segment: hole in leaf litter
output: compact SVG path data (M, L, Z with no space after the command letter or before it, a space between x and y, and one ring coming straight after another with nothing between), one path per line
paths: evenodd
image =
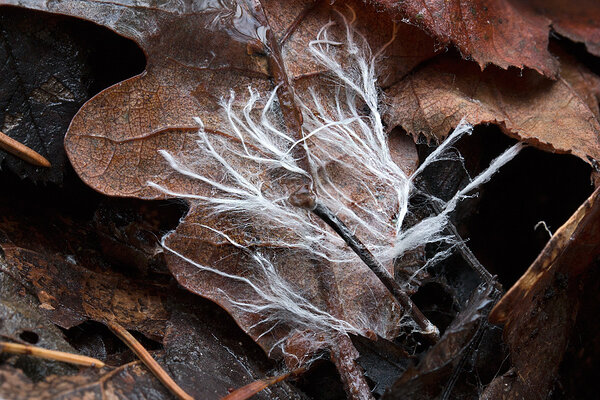
M457 214L465 217L462 224L458 225L459 231L481 263L493 274L497 275L500 282L507 290L518 279L534 260L550 238L549 233L538 222L543 221L552 232L556 231L590 195L593 189L590 179L591 167L574 156L547 153L533 148L526 148L521 154L508 164L486 185L482 189L479 196L464 204ZM472 137L467 139L458 146L466 161L467 168L473 168L473 163L470 148L480 149L483 158L491 158L513 141L501 134L497 128L489 126L476 130Z
M312 399L325 400L341 400L346 399L345 393L335 366L332 362L324 360L317 360L306 373L301 376L294 384Z
M120 340L104 325L100 323L92 321L88 321L68 329L61 329L67 341L81 354L99 359L106 362L109 357L114 357L128 350L125 344Z
M436 325L439 329L442 335L455 316L456 312L452 295L440 284L435 282L429 282L420 287L416 294L411 297L418 306L430 321Z
M65 38L66 43L71 42L70 45L79 46L87 50L83 60L86 65L87 73L81 78L88 81L90 98L96 94L112 85L139 74L143 72L146 66L146 59L143 52L134 41L121 36L107 28L76 18L20 8L2 7L2 12L26 22L29 26L29 30L35 34L39 31L44 34L45 25L51 24L54 30L60 30L54 34Z
M23 331L19 334L19 338L28 343L36 345L39 341L39 335L36 333L32 331Z

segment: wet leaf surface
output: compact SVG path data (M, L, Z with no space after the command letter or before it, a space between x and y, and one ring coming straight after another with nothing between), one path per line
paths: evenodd
M171 170L158 148L194 160L198 124L191 117L200 116L205 126L217 140L236 140L222 130L228 121L219 109L219 99L234 91L236 95L233 106L240 106L248 102L247 85L263 95L273 88L270 78L273 60L265 55L264 50L253 48L264 26L270 26L280 43L286 70L299 95L309 100L308 86L318 84L328 87L327 78L306 53L307 44L317 36L320 29L333 18L339 22L332 32L338 39L345 36L337 11L324 1L314 6L309 2L291 3L281 10L278 2L265 2L265 15L242 2L238 5L241 18L232 18L233 4L219 9L194 8L189 4L154 7L122 7L115 3L79 2L54 3L48 10L83 17L108 27L136 41L145 51L148 61L145 74L128 80L104 91L86 104L72 122L66 142L67 151L78 174L89 184L106 194L147 198L159 198L165 195L146 183L151 181L173 191L200 195L210 193L209 188ZM290 235L283 230L262 227L255 233L240 231L235 221L213 220L205 211L194 205L179 228L167 241L168 246L192 260L214 266L229 274L241 274L252 260L208 229L207 225L230 232L231 237L244 243L256 242L254 237L263 236L257 244L271 258L284 257L298 265L297 270L288 270L284 279L299 285L309 300L325 309L330 294L318 286L319 276L309 253L286 254L286 248L276 249L281 236ZM364 315L369 319L368 328L391 338L399 316L389 312L394 303L377 279L356 259L342 268L332 265L337 285L345 298L341 318L357 321ZM264 336L265 329L251 330L265 315L242 312L233 301L257 302L248 287L200 270L179 257L169 256L167 261L172 272L183 286L223 305L268 352L290 331L284 326ZM408 34L417 39L410 42L395 41L391 44L384 63L391 66L386 78L391 82L397 80L418 63L433 54L433 43L425 35L409 25L399 24L398 34ZM389 42L395 32L391 20L374 16L375 12L356 2L353 7L362 9L355 22L357 29L365 28L371 48L377 49ZM401 164L408 173L416 167L416 153L413 142L400 139L397 152L403 156ZM357 185L350 176L344 183L350 195L356 197ZM33 8L46 9L45 3L33 1L22 4ZM286 183L274 182L272 190L287 192ZM365 285L356 285L353 276L360 276ZM334 171L337 177L348 176L343 170ZM185 48L171 44L180 42L189 43ZM221 171L208 171L218 179ZM366 292L374 301L364 301ZM254 168L241 162L240 168Z
M31 212L39 188L23 189L9 179L2 182L3 188L11 188L14 198L2 198L1 247L7 259L1 258L0 287L0 336L21 342L36 335L38 346L97 357L112 367L101 371L85 370L80 372L69 365L22 356L2 356L2 377L0 381L0 397L13 399L26 398L105 398L110 395L125 399L135 395L146 398L171 399L171 394L141 365L120 345L108 330L97 325L80 322L90 320L104 322L114 320L163 344L165 348L157 353L158 359L185 389L201 398L215 398L225 395L228 391L269 375L273 367L260 348L241 332L230 317L211 303L198 298L169 283L169 278L154 271L148 236L152 233L156 245L156 231L171 218L165 215L176 213L170 205L124 201L100 201L98 196L77 185L56 192L46 199L48 207ZM286 383L280 383L256 398L303 399L301 392ZM138 254L127 266L113 262L124 262L116 248L124 248L123 254ZM66 196L74 202L86 201L87 206L77 209L63 203ZM157 344L139 337L145 345L155 349ZM56 325L70 329L63 333ZM102 230L96 225L103 222Z
M283 357L289 370L316 355L333 361L319 360L297 384L281 383L258 394L257 398L305 399L309 399L356 398L463 399L546 398L551 394L585 393L579 386L594 369L597 347L592 335L596 281L591 271L598 254L597 193L557 232L531 268L494 309L491 320L505 322L504 339L486 317L500 290L486 269L491 264L500 282L512 284L522 270L498 257L481 265L468 246L501 248L502 243L485 243L482 223L461 225L463 217L476 218L484 201L471 192L442 234L452 237L449 245L423 244L396 260L374 250L376 257L443 334L435 345L407 324L400 307L357 256L307 209L294 209L292 217L318 228L307 231L249 213L218 213L193 197L215 197L220 185L235 183L235 170L259 184L260 197L309 206L302 190L308 179L263 167L255 160L271 153L246 141L234 129L250 130L264 112L269 115L270 136L277 128L296 139L302 129L313 130L315 118L353 114L359 122L377 118L367 99L343 89L311 51L317 38L345 72L361 66L349 36L381 53L373 93L382 90L389 156L409 176L432 150L426 144L440 143L462 118L480 125L476 140L463 142L414 181L421 194L412 198L403 230L440 212L431 196L446 200L467 184L510 139L494 140L492 123L509 136L549 152L574 154L598 170L600 77L591 55L573 57L574 43L548 39L550 29L598 55L597 6L586 1L566 8L566 2L510 1L391 2L263 1L200 2L184 0L167 2L0 0L0 5L17 5L49 14L0 6L1 55L5 53L4 68L20 79L8 79L3 130L33 147L50 143L60 153L63 132L70 123L65 145L77 174L100 194L87 191L65 170L65 188L38 188L0 176L0 263L0 334L5 339L80 352L105 360L110 367L98 371L3 354L0 358L0 398L171 398L170 394L102 323L114 320L132 331L182 387L196 398L219 398L234 389L282 372L269 358ZM394 243L392 208L397 190L367 168L368 150L355 159L342 147L316 134L306 141L311 153L323 163L309 173L318 184L319 199L369 247L381 249ZM538 201L546 205L511 228L520 229L540 214L547 221L563 221L582 181L574 176L564 202L543 200L561 188L535 193L535 202L525 192L517 201L495 201L494 213L507 224ZM110 87L109 70L117 71L118 81L133 76L110 45L101 46L107 28L137 43L148 58L145 72ZM305 300L327 313L326 323L351 323L358 336L339 335L340 328L308 324L294 307ZM37 172L7 156L5 164L22 177L61 183L64 169ZM260 293L292 289L295 301L267 302ZM501 229L512 252L524 253L521 233ZM423 265L445 250L456 253L432 269ZM285 152L303 164L300 141ZM52 131L25 129L44 119ZM71 120L85 98L100 91ZM313 243L325 243L322 253L315 257ZM212 145L224 159L205 154ZM299 238L315 237L323 235L309 246ZM276 87L275 107L266 100ZM454 43L461 55L442 48ZM139 198L109 200L102 195ZM139 199L170 199L166 202L147 202ZM589 174L589 167L568 172ZM536 250L546 239L528 245Z
M0 245L4 251L9 273L21 282L27 283L30 290L35 293L42 304L44 311L53 322L64 328L70 328L89 319L101 322L115 320L127 328L139 330L151 337L162 337L167 317L164 289L162 285L126 277L110 269L110 264L102 254L93 226L67 217L49 214L44 210L38 213L28 212L29 206L20 209L24 214L18 214L19 205L14 202L3 203L4 211L0 220Z
M10 340L24 344L31 344L53 350L68 352L76 352L64 338L61 331L45 316L36 298L26 292L24 287L12 278L5 272L7 268L4 258L0 256L0 336L3 341ZM0 358L3 365L8 365L26 371L29 377L39 380L50 374L69 375L78 371L74 367L61 363L37 359L27 356L8 355L2 354Z

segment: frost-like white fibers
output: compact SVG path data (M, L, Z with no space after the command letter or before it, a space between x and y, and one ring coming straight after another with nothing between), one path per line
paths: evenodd
M372 54L366 41L342 15L342 39L333 39L330 31L334 21L323 27L308 47L315 60L325 67L336 86L325 97L316 89L296 99L303 112L303 140L297 141L286 130L280 118L276 87L267 99L259 114L257 104L260 96L250 87L249 99L242 110L234 108L234 94L221 102L226 125L219 129L228 135L215 135L206 131L200 118L195 119L199 124L197 153L193 156L172 154L164 150L160 151L173 169L207 188L203 195L175 192L151 182L151 186L172 196L185 198L210 210L213 215L238 221L237 229L254 223L265 236L257 239L271 247L307 252L312 259L332 264L359 263L359 259L332 230L309 211L289 204L290 186L286 182L305 179L311 182L320 202L337 214L391 273L395 259L427 243L446 242L450 239L444 234L450 215L460 201L489 179L522 149L521 143L509 148L448 202L431 196L431 201L436 202L441 213L425 218L408 229L403 228L415 177L433 163L448 158L453 144L472 129L470 125L462 122L410 177L395 163L388 147L388 140L382 121L382 106L377 82L376 61L387 45L376 54ZM369 325L367 316L340 317L316 306L297 288L295 282L288 282L281 274L287 267L285 259L268 257L255 242L236 241L228 230L213 226L203 227L247 254L252 263L250 275L240 276L223 272L216 266L205 265L164 245L167 250L200 269L246 284L254 295L252 300L227 297L229 302L241 311L260 315L263 319L251 328L264 335L280 323L299 331L364 334L367 329L383 335L386 327ZM311 170L304 172L292 155L294 146L304 146ZM451 251L445 250L433 257L423 269L447 256ZM281 345L285 338L273 345Z

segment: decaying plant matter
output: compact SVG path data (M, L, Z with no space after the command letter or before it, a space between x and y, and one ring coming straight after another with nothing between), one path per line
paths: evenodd
M384 0L376 2L392 14L382 14L361 2L243 0L216 2L175 1L157 4L87 1L0 0L0 4L18 5L87 19L134 40L144 51L148 61L145 72L114 85L90 99L72 119L64 146L77 175L88 185L105 195L150 200L182 200L188 209L175 228L162 236L148 253L165 260L170 273L180 286L221 306L270 358L282 361L274 379L260 379L232 397L253 393L327 357L335 364L348 398L373 399L367 376L357 361L361 342L398 350L406 361L410 354L392 342L400 337L410 353L427 346L420 359L402 365L386 398L450 396L465 364L475 364L476 353L492 329L485 318L501 293L499 285L469 250L451 219L463 201L477 197L477 190L527 146L576 155L594 167L600 151L596 92L582 83L593 72L576 69L569 58L554 59L543 40L520 55L504 48L492 51L486 36L482 46L463 40L488 12L507 8L511 26L533 20L531 37L545 37L547 28L538 14L523 13L497 0L494 7L473 7L464 21L476 21L465 32L437 23L431 13L420 17L411 1L395 6ZM180 293L169 301L166 286L139 284L128 291L122 279L104 275L105 265L80 266L78 257L41 246L39 254L28 241L11 230L12 222L0 220L0 244L6 253L9 273L29 284L54 322L67 329L87 319L101 322L128 340L154 373L182 398L190 398L190 389L170 378L127 330L134 330L167 344L181 330L190 334L198 325L175 323L172 316L181 314ZM427 283L451 286L436 274L436 266L458 252L474 277L451 299L454 318L440 338L440 330L410 298ZM471 177L456 145L474 130L470 124L497 123L503 132L520 141L479 166ZM526 325L529 311L515 314L515 293L545 304L537 294L551 290L540 283L525 291L523 280L495 310L499 320L522 321L506 330L508 336ZM454 164L464 175L462 183L442 195L423 186L437 166ZM45 280L38 271L44 251L77 275ZM491 61L499 67L530 65L535 70L503 71L494 66L482 70L453 53L441 54L440 43L455 43L463 55L470 55L482 66ZM109 293L114 303L100 305L84 291L64 289L88 284L97 277L102 283L89 287L89 293ZM509 379L524 394L523 383L507 374L490 385L487 395ZM418 158L414 142L435 142L438 148ZM530 365L513 352L514 364L521 371L530 371ZM591 227L585 209L571 225ZM459 5L451 1L442 11L454 16ZM546 389L552 380L532 375ZM561 344L566 340L571 324L566 324ZM505 338L515 353L515 337ZM146 322L143 309L156 314ZM562 352L553 361L557 370ZM594 196L587 207L596 209Z

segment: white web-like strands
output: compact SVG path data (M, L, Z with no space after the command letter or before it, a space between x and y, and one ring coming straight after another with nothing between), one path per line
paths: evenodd
M296 283L287 281L282 273L288 266L285 259L269 257L257 242L281 249L306 252L312 259L335 265L361 262L342 239L308 210L291 205L288 199L291 193L286 183L291 180L310 179L320 201L336 213L382 263L389 267L399 256L428 243L448 241L444 232L458 203L486 181L521 150L522 145L517 144L503 153L448 202L432 197L442 213L425 218L408 229L403 229L415 177L433 163L447 158L454 143L464 135L471 132L471 126L462 122L410 177L394 162L382 118L382 101L377 85L376 62L387 45L376 54L372 54L365 38L353 30L352 25L342 14L343 24L342 39L330 38L331 22L323 27L308 47L315 60L325 67L335 84L330 96L320 96L316 89L297 101L303 112L303 139L298 141L291 137L280 120L276 88L265 101L261 112L257 106L260 96L249 88L249 98L242 110L234 107L234 93L221 103L226 126L218 128L228 135L214 135L206 130L201 119L196 119L199 125L196 154L176 155L164 150L159 150L172 169L206 188L201 194L177 192L150 181L149 185L171 196L184 198L209 210L213 215L226 217L238 225L226 228L202 225L206 230L249 255L251 273L240 276L219 270L217 266L206 265L163 244L168 251L197 268L247 285L253 294L252 299L234 298L231 293L225 295L231 305L241 311L262 316L260 322L248 328L261 332L259 337L282 325L301 331L364 334L368 329L384 337L385 327L369 326L368 316L354 315L351 321L337 317L313 304ZM253 224L267 235L256 242L243 242L230 232ZM292 155L294 146L304 146L312 171L302 170ZM431 259L424 268L446 257L451 251L444 250ZM272 346L280 346L285 338Z

